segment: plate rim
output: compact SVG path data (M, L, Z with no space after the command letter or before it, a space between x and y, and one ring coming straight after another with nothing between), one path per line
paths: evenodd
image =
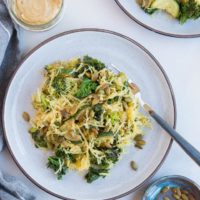
M17 67L12 76L7 86L3 102L2 116L3 132L4 137L10 154L15 163L20 170L32 183L45 192L53 196L61 199L70 200L76 200L74 199L68 198L51 191L43 186L39 183L27 173L25 169L20 164L15 157L15 156L12 150L7 137L5 125L5 117L4 119L6 101L9 89L12 82L15 76L22 65L29 57L41 47L48 43L49 42L62 36L80 32L91 32L104 33L112 35L117 36L126 40L137 46L139 48L145 53L153 60L160 71L163 75L166 82L170 91L171 97L172 99L174 115L173 128L176 128L177 114L176 102L174 92L170 81L164 69L158 61L144 46L137 42L133 39L120 33L113 31L105 29L93 28L82 28L78 29L75 29L63 32L55 35L45 40L37 45L25 55L25 56L17 65ZM140 188L150 180L153 176L160 168L165 160L171 148L173 141L172 137L171 139L167 149L165 153L165 154L160 162L153 172L141 183L137 186L128 191L116 196L111 197L103 200L113 200L124 197L125 196L133 192L134 192Z
M200 37L200 33L194 34L175 34L167 32L161 31L150 26L142 22L129 12L120 2L120 0L115 0L116 3L126 15L138 24L145 28L146 29L147 29L155 33L159 33L158 34L170 37L179 38L186 38L184 39L192 38L196 38Z

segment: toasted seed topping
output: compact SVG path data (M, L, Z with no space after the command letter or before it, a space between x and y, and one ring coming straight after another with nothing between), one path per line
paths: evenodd
M142 140L143 139L143 135L139 134L140 135L136 135L134 139L135 141Z
M169 186L165 186L161 191L162 195L163 194L169 191L170 187Z
M180 200L182 198L176 194L171 195L177 200Z
M189 194L188 196L189 200L197 200L192 196L194 195Z
M166 197L164 197L163 200L170 200L170 198Z
M179 196L181 196L181 192L180 188L176 188L177 194Z
M27 112L23 112L23 114L22 115L24 120L28 122L30 121L30 117L28 113Z
M132 169L136 171L137 171L138 167L136 162L135 161L131 161L131 163L130 164Z
M135 143L141 146L143 146L147 143L143 140L139 140Z
M181 197L183 200L189 200L188 196L186 194L182 194Z

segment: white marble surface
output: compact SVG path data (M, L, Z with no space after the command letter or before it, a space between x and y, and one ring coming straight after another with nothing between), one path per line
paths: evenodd
M192 39L179 39L162 36L145 29L134 22L125 15L116 4L114 0L65 0L67 5L64 19L54 28L50 31L39 33L30 32L20 29L20 42L22 53L25 54L36 45L45 39L55 34L68 30L80 28L101 28L116 31L131 37L143 45L155 55L167 73L173 86L177 102L177 111L178 115L177 126L177 130L197 148L200 150L200 119L199 115L200 111L200 92L199 88L200 84L200 61L199 56L200 38ZM156 174L152 180L165 175L176 174L180 174L188 177L200 184L200 168L174 143L172 148L166 160L161 168ZM26 182L32 189L36 195L38 200L55 200L58 199L45 193L30 182L19 170L12 159L7 150L0 154L0 168L18 177ZM125 200L140 200L145 187L137 192L121 199Z

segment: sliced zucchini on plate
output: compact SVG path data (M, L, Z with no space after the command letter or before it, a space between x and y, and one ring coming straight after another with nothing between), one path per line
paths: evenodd
M179 15L180 10L178 2L175 0L156 0L152 3L151 8L156 9L164 10L165 11L171 15L172 17L177 18Z

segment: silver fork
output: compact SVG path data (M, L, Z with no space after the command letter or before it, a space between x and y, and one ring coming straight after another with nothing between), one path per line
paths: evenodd
M193 146L187 141L174 129L163 119L150 107L151 106L144 101L143 101L140 89L133 81L129 79L129 84L136 98L138 98L139 101L141 105L144 109L160 126L175 140L190 157L200 166L200 152ZM120 73L120 71L117 67L112 64L112 65L107 68L109 69L115 73Z

